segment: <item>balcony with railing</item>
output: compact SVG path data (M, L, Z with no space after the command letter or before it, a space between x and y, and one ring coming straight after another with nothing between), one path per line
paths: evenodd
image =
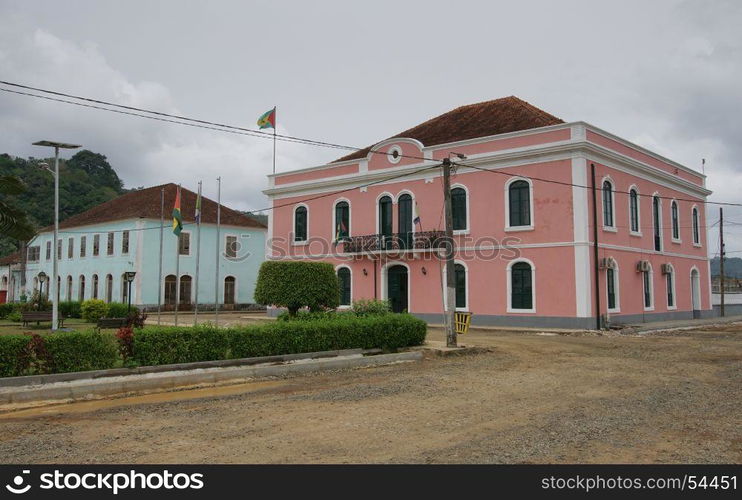
M394 252L433 249L444 247L446 239L444 231L422 231L418 232L395 233L387 235L381 234L348 237L342 241L344 252L349 253Z

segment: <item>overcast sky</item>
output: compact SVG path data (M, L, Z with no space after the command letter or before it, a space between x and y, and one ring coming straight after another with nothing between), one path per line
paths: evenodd
M363 147L458 106L514 94L567 121L585 120L697 170L706 157L707 186L715 192L711 200L742 202L742 33L742 1L500 1L348 2L218 1L202 2L129 0L125 2L0 0L0 79L121 103L252 128L259 114L277 104L279 133ZM79 143L108 157L128 188L176 181L192 189L203 178L205 196L216 197L216 176L223 176L223 201L237 209L264 208L266 176L271 170L272 141L156 122L0 92L0 151L21 156L43 156L45 152L29 143L46 138ZM278 171L314 166L346 154L342 151L278 142ZM727 228L727 251L742 250L741 225ZM742 209L725 209L725 218L742 223ZM712 256L719 250L712 230L708 249ZM712 222L719 218L716 206L707 215Z

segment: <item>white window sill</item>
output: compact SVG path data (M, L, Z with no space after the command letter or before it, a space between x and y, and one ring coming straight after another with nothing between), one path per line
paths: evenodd
M456 310L454 311L459 312L469 312L468 308L466 307L462 308L458 307L454 309Z
M700 248L703 246L699 243L694 243L693 246L699 248Z
M528 231L532 231L535 229L533 225L529 225L531 226L519 226L505 227L504 231L507 232L517 232Z
M300 241L293 241L291 244L291 246L305 246L309 243L308 240L302 240Z
M667 310L677 310L677 306L669 306L668 305Z
M644 235L640 232L636 232L632 231L630 232L630 236L638 237L642 237Z
M470 234L470 230L469 229L465 229L463 230L454 230L453 233L454 236L459 235L468 235Z
M654 306L652 306L648 308L646 306L643 310L646 312L650 312L654 311Z
M613 314L620 313L620 309L608 309L608 313L611 314Z
M519 314L517 313L528 314L534 313L537 311L534 309L513 309L509 307L508 307L506 312L509 313Z
M608 226L603 226L603 231L617 233L617 229L616 227Z
M677 244L682 244L682 240L678 239L671 239L672 243Z

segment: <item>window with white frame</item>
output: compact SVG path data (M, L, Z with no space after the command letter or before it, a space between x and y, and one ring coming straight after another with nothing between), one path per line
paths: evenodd
M637 189L631 188L629 195L629 202L630 224L630 231L633 233L641 233L640 228L639 195Z
M99 256L100 252L100 236L99 234L95 234L93 238L93 256Z
M305 242L308 238L308 212L307 207L302 205L296 208L294 212L294 242Z
M671 215L672 235L672 239L676 241L680 239L679 218L679 213L677 201L673 200L671 204Z
M107 236L107 255L110 255L108 256L114 255L114 232L109 232Z
M129 253L129 243L130 231L126 230L122 232L122 255L125 255Z
M340 306L351 306L352 288L352 278L350 269L347 267L342 267L337 270L338 283L340 291Z
M607 228L614 228L614 214L613 191L613 184L608 180L604 180L602 188L603 216L603 225Z
M231 235L225 235L225 258L236 258L238 253L238 243L237 236Z
M87 242L86 236L81 236L80 245L80 257L85 257L86 255L86 240Z
M182 231L178 237L179 251L179 255L183 255L187 256L190 255L190 232Z
M532 225L531 212L531 184L525 180L520 179L512 182L508 186L507 192L508 200L508 222L507 226L510 228L525 227L529 227Z
M453 231L464 231L468 229L467 198L467 193L465 189L461 187L454 187L451 191L451 203L452 211Z
M653 283L652 274L651 270L642 272L643 284L643 301L644 309L647 310L653 309Z
M46 244L46 259L47 261L51 260L52 256L51 251L52 245L52 241L47 241Z
M606 282L607 296L608 312L614 312L619 309L618 274L616 269L612 268L606 268Z
M463 264L457 263L454 265L455 277L455 305L456 309L467 309L467 275L466 268Z
M532 267L528 262L520 261L513 264L510 269L510 303L511 309L515 311L520 310L533 310L533 272Z
M70 237L69 239L68 237L68 259L73 259L74 255L74 238Z
M667 305L668 309L672 309L676 308L675 297L674 269L668 266L667 273L666 271Z
M700 246L700 239L699 220L699 216L697 207L693 207L692 212L692 223L693 243Z

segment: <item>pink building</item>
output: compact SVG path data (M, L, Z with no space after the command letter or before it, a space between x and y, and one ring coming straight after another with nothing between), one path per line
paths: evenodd
M440 322L444 304L444 272L439 249L444 226L441 160L450 156L459 164L451 181L456 248L456 307L474 313L473 324L595 328L599 317L606 316L613 324L710 316L712 312L705 221L706 181L704 175L584 122L567 123L517 98L511 97L461 107L329 164L270 176L267 193L274 208L269 223L268 259L313 259L334 263L340 279L343 305L360 298L389 299L396 311L407 310L431 322ZM597 201L597 232L593 223L593 195ZM592 190L592 169L594 165L596 191ZM466 155L461 161L453 153Z

